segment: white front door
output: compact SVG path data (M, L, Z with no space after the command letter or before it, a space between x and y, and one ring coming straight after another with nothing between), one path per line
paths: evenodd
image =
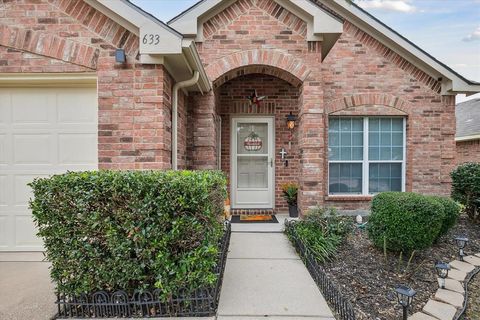
M232 118L231 129L232 134L231 139L231 200L232 208L247 209L274 208L274 165L275 161L274 156L274 117L245 117L243 118Z

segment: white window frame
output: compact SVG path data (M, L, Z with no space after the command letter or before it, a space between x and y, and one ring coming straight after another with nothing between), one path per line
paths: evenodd
M403 160L369 160L369 118L386 118L390 119L395 118L401 118L397 116L366 116L362 117L354 116L331 116L329 117L346 118L363 118L363 160L328 160L327 181L327 185L328 195L333 197L337 196L348 197L371 196L376 194L369 192L369 165L377 163L401 163L402 176L401 191L405 193L406 187L406 151L407 147L406 142L406 117L401 117L403 121ZM329 176L330 169L330 164L334 164L337 163L343 163L347 164L362 163L362 193L340 193L330 194L330 174ZM329 146L327 146L327 151L328 153ZM329 154L327 154L327 159L329 158Z

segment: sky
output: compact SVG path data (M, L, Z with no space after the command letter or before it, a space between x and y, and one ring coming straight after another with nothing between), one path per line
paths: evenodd
M480 0L354 0L357 4L417 45L468 79L480 82ZM198 0L130 0L161 20L166 22L184 10L195 4ZM457 103L467 99L480 98L479 94L467 98L458 95Z

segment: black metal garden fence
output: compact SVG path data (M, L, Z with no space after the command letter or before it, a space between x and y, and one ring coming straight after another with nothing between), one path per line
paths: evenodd
M65 296L57 296L58 314L56 319L71 318L110 318L117 317L121 318L130 317L139 317L143 318L158 317L196 317L211 316L215 315L217 310L230 239L231 233L231 226L229 222L226 222L224 235L221 241L221 249L215 271L217 278L216 284L208 288L201 288L197 289L193 292L190 290L181 290L179 294L166 302L161 299L161 291L157 289L153 291L139 291L130 296L125 291L118 291L111 293L101 291L88 295L83 295L75 297Z
M299 238L293 225L296 221L286 221L285 224L286 232L293 241L294 246L304 262L309 272L327 301L337 314L341 320L355 320L355 313L353 308L349 301L343 297L339 289L334 285L315 258L310 252L309 250Z

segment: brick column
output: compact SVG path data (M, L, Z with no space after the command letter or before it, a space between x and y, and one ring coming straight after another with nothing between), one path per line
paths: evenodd
M203 95L197 94L191 96L190 102L192 106L191 110L192 116L190 118L193 122L188 125L188 130L193 130L193 143L191 143L192 152L191 155L192 158L190 162L192 169L199 170L217 169L217 160L216 151L217 143L216 139L215 122L216 109L215 107L216 99L213 91L212 91Z
M170 112L171 78L162 66L152 65L129 64L121 68L116 67L114 57L104 56L99 59L98 72L99 139L98 143L99 155L99 169L108 169L130 170L137 169L165 169L170 168L171 156L171 123Z
M304 83L300 100L299 124L298 139L300 154L299 183L300 187L299 194L299 207L301 214L305 214L308 208L323 204L324 200L325 156L326 155L324 138L325 130L325 125L323 99L323 88L321 84L321 72L319 67L321 63L320 45L313 46L314 50L310 51L306 56L306 62L310 67L311 72Z

